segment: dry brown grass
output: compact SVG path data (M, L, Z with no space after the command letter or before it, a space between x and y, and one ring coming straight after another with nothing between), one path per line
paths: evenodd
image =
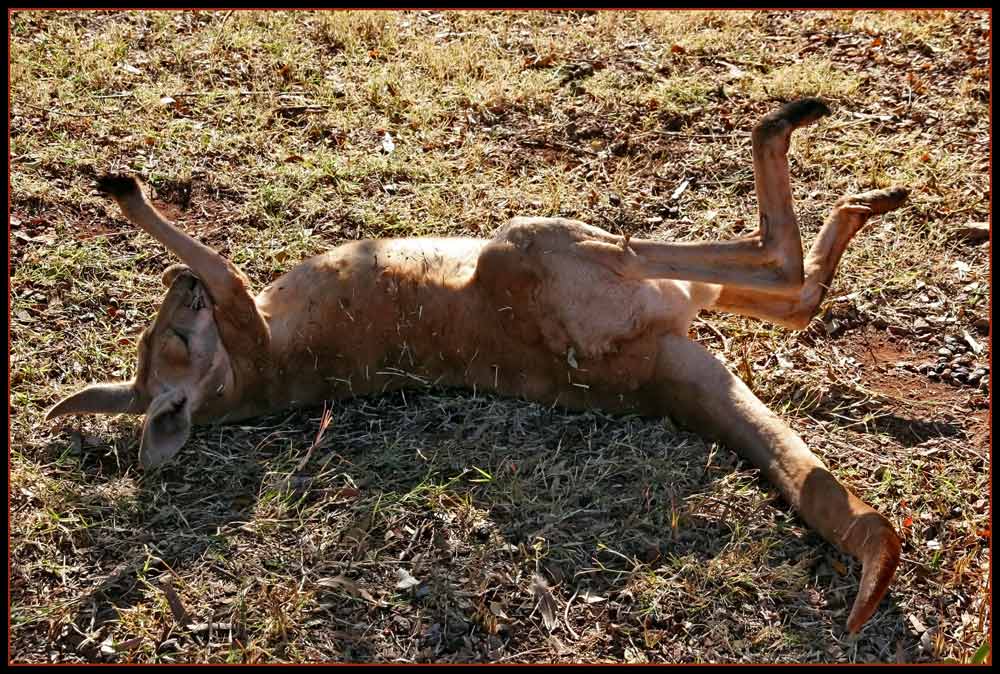
M982 12L227 12L15 12L11 18L11 252L10 659L17 662L190 662L415 661L751 662L970 661L982 654L989 626L988 385L952 375L990 362L988 248L961 239L963 226L989 220L989 15ZM838 195L900 182L913 190L909 206L874 223L849 250L822 315L803 334L717 314L696 325L694 336L719 351L836 471L897 525L905 538L902 565L887 600L858 639L842 630L859 569L810 532L734 454L655 420L564 413L532 404L458 392L415 391L340 404L307 465L296 467L317 436L319 409L197 431L175 465L153 476L138 472L134 418L84 418L52 425L41 421L45 408L74 386L132 374L135 339L162 297L158 273L173 260L92 191L89 179L99 171L127 169L144 175L171 216L240 264L259 287L309 254L361 237L442 234L484 236L513 214L564 215L632 234L685 240L746 234L754 216L748 129L780 100L817 92L831 99L836 114L795 138L791 158L794 188L807 240ZM391 156L378 151L387 130L397 145ZM670 195L685 177L691 185L677 201Z

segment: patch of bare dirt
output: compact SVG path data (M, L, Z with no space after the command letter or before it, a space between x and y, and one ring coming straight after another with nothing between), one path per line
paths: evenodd
M838 341L838 347L861 364L862 385L889 401L889 414L883 419L892 427L891 434L897 437L908 436L919 442L929 437L954 435L961 430L979 446L987 447L990 436L990 422L988 398L978 387L960 386L930 379L915 369L939 357L922 342L909 343L898 341L887 333L870 328L862 332L852 334Z
M157 186L153 201L155 206L166 218L205 243L211 245L221 252L225 250L227 241L226 230L236 216L235 208L229 203L217 198L207 189L195 183L189 181Z

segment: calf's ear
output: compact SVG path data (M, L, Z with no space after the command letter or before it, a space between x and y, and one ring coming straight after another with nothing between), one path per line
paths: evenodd
M182 389L162 393L154 399L146 412L140 448L140 460L144 470L152 470L173 458L186 442L190 435L191 427L191 406L189 397Z
M140 398L134 387L134 382L121 382L119 383L102 383L89 386L65 398L52 407L46 414L45 419L50 420L60 416L74 414L114 414L123 413L140 414L142 410Z

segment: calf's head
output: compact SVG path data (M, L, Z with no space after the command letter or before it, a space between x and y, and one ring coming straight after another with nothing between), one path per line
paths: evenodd
M49 410L45 419L71 414L105 413L145 414L140 447L140 459L144 469L151 469L172 458L187 441L193 420L218 418L225 411L234 388L232 362L219 334L213 301L202 282L185 265L173 265L164 272L163 280L169 289L153 323L144 332L138 344L138 359L136 375L132 381L96 384L83 389L65 398Z

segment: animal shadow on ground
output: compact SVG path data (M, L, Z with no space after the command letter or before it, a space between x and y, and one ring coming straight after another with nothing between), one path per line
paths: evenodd
M808 408L810 415L817 419L854 432L862 431L869 434L889 436L902 447L908 448L920 445L931 438L966 438L969 434L970 419L960 420L937 409L935 418L927 418L927 412L921 412L896 403L894 410L892 403L862 398L854 391L844 388L832 387L824 397ZM845 416L842 411L848 408L853 409L850 417ZM859 424L858 417L863 417L863 423Z
M916 643L890 593L859 640L845 638L844 621L857 588L859 566L806 529L758 473L729 450L672 427L669 421L586 412L570 414L542 405L484 395L426 390L334 402L325 429L312 408L227 426L198 428L173 464L135 479L133 494L115 491L136 468L134 434L112 436L102 458L83 454L81 469L94 480L89 495L106 512L81 541L82 567L91 570L66 616L75 626L50 637L53 647L92 659L221 661L241 645L262 644L272 659L303 661L493 661L504 660L629 660L629 643L645 640L648 660L773 660L781 653L746 643L838 637L816 652L816 659L894 659L899 643L910 649ZM91 634L114 634L114 643L130 646L107 658ZM147 615L145 627L128 615Z

